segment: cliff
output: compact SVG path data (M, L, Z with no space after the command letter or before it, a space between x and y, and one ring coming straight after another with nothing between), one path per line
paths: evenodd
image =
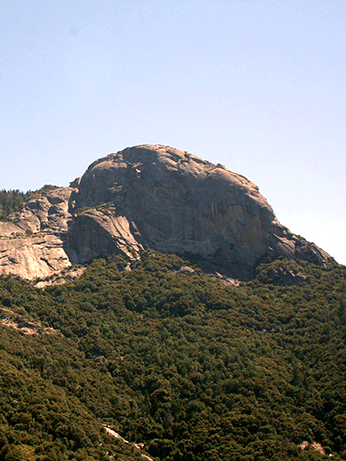
M282 256L292 259L309 261L323 266L332 258L318 247L293 234L277 220L271 207L255 185L242 176L190 154L170 147L158 145L143 145L125 149L120 152L103 157L91 164L83 176L64 188L47 187L38 192L25 203L21 211L10 216L10 222L0 222L0 272L16 274L27 279L49 276L74 263L85 263L96 257L114 254L122 254L135 259L142 249L150 248L166 253L173 253L197 260L206 270L215 271L243 280L251 280L257 263L267 256L274 258Z

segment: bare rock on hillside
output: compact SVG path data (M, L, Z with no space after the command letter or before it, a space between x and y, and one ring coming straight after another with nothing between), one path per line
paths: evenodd
M278 222L271 207L259 191L257 186L242 176L227 170L221 165L215 165L186 152L160 145L144 145L127 149L100 159L91 165L81 179L78 190L73 196L77 207L96 206L100 203L112 203L115 207L115 215L126 216L130 223L134 223L138 232L135 238L138 243L159 251L173 253L199 259L207 268L245 279L251 278L255 264L266 255L310 260L318 264L324 264L330 256L313 245L308 248L306 242L298 238Z
M6 274L14 274L26 279L30 279L38 277L43 278L60 271L71 264L70 260L64 249L63 240L56 235L52 234L44 234L36 236L21 236L14 238L0 239L0 272Z
M25 232L19 227L13 223L11 222L0 222L0 238L7 237L9 237L13 238L17 236L25 234Z
M76 215L69 234L69 241L70 247L79 263L89 262L96 257L105 257L114 254L122 254L131 258L138 254L142 247L136 240L137 232L134 225L128 221L127 217L118 214L116 208L111 205L94 208L90 208Z
M293 270L285 270L281 267L272 269L267 273L270 278L271 282L277 285L290 286L300 283L310 283L310 278L300 272Z
M21 211L11 216L11 219L15 220L18 227L30 233L47 232L53 232L58 233L67 231L72 220L72 216L69 212L69 202L71 194L74 189L71 187L66 187L44 186L40 191L31 196L23 206Z
M72 188L59 188L46 185L42 190L33 195L22 207L21 211L10 216L14 222L0 222L0 273L14 274L23 278L32 279L38 277L42 278L58 272L71 264L71 257L67 255L65 240L72 218L68 210Z
M278 222L271 207L255 185L242 176L227 170L220 164L215 165L186 152L160 145L144 145L130 148L102 158L91 164L83 176L72 182L69 187L63 188L46 187L26 202L21 211L10 217L13 223L1 223L0 228L0 272L11 272L27 278L40 277L50 271L54 273L73 263L84 263L96 257L114 254L123 254L131 258L137 258L141 249L152 248L165 253L174 253L198 261L205 269L218 272L242 280L250 280L257 262L268 255L273 258L284 256L290 259L301 259L324 265L331 259L327 253L293 234Z

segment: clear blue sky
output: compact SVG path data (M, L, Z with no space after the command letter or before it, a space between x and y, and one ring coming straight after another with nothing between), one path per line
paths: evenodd
M85 170L95 159L130 146L146 143L170 145L216 163L220 163L256 183L273 208L282 224L328 251L338 262L346 264L345 224L346 220L346 0L338 0L39 0L31 1L1 0L0 5L0 189L36 189L46 184L66 185Z

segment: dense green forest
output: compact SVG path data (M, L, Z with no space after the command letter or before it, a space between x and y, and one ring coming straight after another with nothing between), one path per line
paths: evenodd
M30 196L34 192L30 191L26 192L22 192L18 190L4 190L0 190L0 221L6 219L11 213L20 209L23 204Z
M38 289L33 284L9 276L0 278L0 410L0 460L62 461L67 460L141 460L179 461L321 460L332 456L335 461L346 458L346 268L335 263L324 269L308 263L282 260L262 262L252 283L235 286L220 278L204 273L194 266L194 271L180 271L181 267L192 264L175 256L148 251L126 271L129 262L120 257L96 260L87 267L83 275L64 284ZM306 278L300 283L284 287L280 273L302 273ZM128 443L109 434L109 429L119 433Z

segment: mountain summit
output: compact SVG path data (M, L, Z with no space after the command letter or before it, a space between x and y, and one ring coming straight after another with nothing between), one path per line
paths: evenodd
M247 281L253 276L256 265L265 257L276 258L280 256L324 265L332 258L323 250L292 233L278 222L271 207L255 185L244 177L228 170L224 166L203 160L189 153L161 145L141 145L101 158L90 165L84 175L71 183L69 187L46 186L29 198L20 211L11 215L8 222L0 222L0 273L11 273L30 279L52 275L72 264L88 262L97 257L115 254L122 254L136 259L142 250L151 248L164 253L174 253L198 261L206 270L215 271Z

